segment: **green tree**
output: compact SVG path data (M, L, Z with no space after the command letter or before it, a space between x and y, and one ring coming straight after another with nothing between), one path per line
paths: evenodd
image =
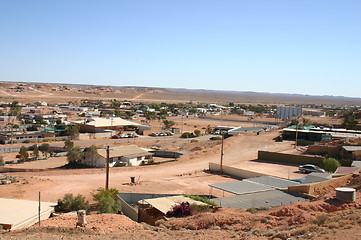
M67 159L70 164L74 164L78 162L83 158L83 154L82 150L78 147L74 147L69 149L68 148L67 155Z
M347 129L356 129L356 127L358 123L357 119L356 121L356 116L355 112L353 112L349 111L351 112L346 112L343 116L343 121L342 126Z
M79 126L72 124L69 125L68 124L65 132L65 134L69 136L73 139L77 136L79 135Z
M47 156L50 151L50 145L47 143L45 143L41 145L40 144L39 149L46 158Z
M171 120L164 120L163 123L167 129L171 129L173 125L174 127L175 123L175 122Z
M74 147L74 142L68 139L64 141L64 147L65 149L69 149Z
M310 125L310 119L303 117L302 120L302 124L303 126L307 126Z
M333 158L324 158L322 162L323 164L323 168L328 172L332 172L332 173L336 171L337 168L341 166L340 162L337 160Z
M196 137L199 137L201 135L201 131L197 129L193 131L195 132L194 133Z
M32 150L33 156L36 158L34 159L38 159L39 155L39 149L37 145L35 145L37 144L33 145L32 149L34 150Z
M96 202L95 206L97 210L101 213L117 213L121 210L121 206L119 201L117 201L117 197L118 191L115 189L107 189L109 190L102 189L97 193L93 195L93 197Z
M19 153L20 157L21 160L23 161L27 161L29 157L28 150L25 146L22 146L20 149Z
M98 153L97 147L94 145L93 145L89 147L84 149L84 157L92 162L92 166L94 166L94 162L96 161Z
M88 210L89 208L89 202L85 200L84 196L80 195L78 195L75 197L74 198L73 194L65 194L63 198L64 199L58 199L58 203L56 207L55 208L56 212L68 212L80 210Z

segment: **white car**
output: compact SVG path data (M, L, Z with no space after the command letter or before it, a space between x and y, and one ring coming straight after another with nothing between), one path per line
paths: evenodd
M325 173L325 170L314 165L310 164L306 164L304 165L300 165L299 167L299 171L302 172L307 173L316 172Z

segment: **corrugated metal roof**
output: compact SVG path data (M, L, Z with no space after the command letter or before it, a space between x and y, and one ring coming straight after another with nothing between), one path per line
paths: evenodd
M274 190L274 188L268 187L264 185L252 182L245 181L241 180L243 181L235 181L222 183L210 184L209 186L228 192L235 194L239 194L252 193L257 192Z
M361 161L353 161L352 164L352 166L357 167L361 167Z
M355 173L359 173L361 169L360 167L338 167L335 172L336 173L349 173L351 174Z
M361 150L361 146L343 146L343 149L346 151L360 151Z
M256 183L263 184L267 186L275 188L281 190L285 190L290 186L300 185L300 183L284 179L274 177L270 176L260 176L262 177L250 178L243 180L245 181L254 182Z
M266 191L254 193L238 195L229 197L218 198L212 199L212 201L223 207L228 208L238 208L242 209L255 208L268 207L272 207L289 204L289 203L296 202L307 201L304 198L291 195L292 194L285 193L279 190L274 190L270 191Z

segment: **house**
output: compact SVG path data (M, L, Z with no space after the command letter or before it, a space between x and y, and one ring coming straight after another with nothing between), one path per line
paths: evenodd
M144 149L134 145L130 145L126 146L116 146L110 147L109 152L109 167L126 166L137 166L142 165L148 162L148 160L153 154ZM98 149L96 156L91 155L86 153L84 157L80 163L91 167L105 167L107 159L107 149Z
M142 125L140 124L123 119L118 117L110 118L104 118L96 117L98 118L94 118L73 122L76 124L80 127L80 132L85 133L83 132L92 133L104 132L105 130L109 130L122 131L126 128L130 128L137 129Z

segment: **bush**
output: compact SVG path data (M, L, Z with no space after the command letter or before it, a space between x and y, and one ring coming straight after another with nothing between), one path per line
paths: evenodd
M121 206L119 201L117 201L117 197L118 191L115 189L111 189L107 190L103 189L97 193L93 195L94 200L96 201L95 208L101 213L117 213L121 210Z
M194 138L195 136L195 134L190 132L185 132L179 137L184 138Z
M170 212L169 210L166 215L169 217L182 217L191 215L190 206L191 205L187 202L182 202L181 204L173 206L173 208Z
M199 137L201 135L201 131L197 129L193 131L195 132L194 133L196 137Z
M187 197L193 200L202 202L212 206L218 206L218 204L217 204L209 199L209 198L193 195L184 194L183 196Z
M322 162L323 164L323 169L324 167L325 171L330 172L335 172L338 167L341 166L340 162L337 160L333 158L324 158Z
M85 200L85 199L82 195L78 195L75 197L71 194L65 194L63 198L64 199L58 199L58 204L55 208L56 211L59 212L68 212L80 210L88 210L89 208L89 202Z

